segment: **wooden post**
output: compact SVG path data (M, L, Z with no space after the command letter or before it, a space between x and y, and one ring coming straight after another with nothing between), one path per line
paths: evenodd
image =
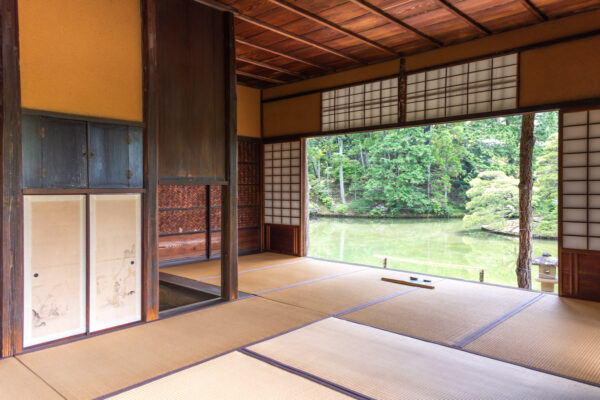
M225 19L224 29L225 41L227 47L225 53L225 65L226 71L225 75L226 107L226 171L228 184L222 187L221 227L221 290L222 298L226 300L234 300L238 298L238 239L237 206L238 202L237 183L237 143L236 120L236 86L235 63L235 40L233 14L228 12L223 14Z
M2 174L2 209L1 220L2 254L0 274L0 319L1 357L11 356L22 351L24 286L23 273L23 210L21 188L22 177L20 80L17 0L3 0L0 5L1 45L2 63L1 67L2 109L1 116L2 130L1 134Z
M156 43L156 0L143 0L142 3L144 90L143 102L144 106L144 187L146 191L143 202L143 271L142 276L143 288L142 292L143 320L148 321L157 319L159 310L158 233L158 207L157 192L158 188L157 151L158 121L158 97L157 93L158 79L158 61Z
M521 288L531 289L532 285L531 274L532 250L532 225L533 215L532 200L533 178L533 153L535 141L534 130L534 125L535 113L528 113L522 115L522 125L520 145L520 172L519 195L519 252L516 270L518 285Z

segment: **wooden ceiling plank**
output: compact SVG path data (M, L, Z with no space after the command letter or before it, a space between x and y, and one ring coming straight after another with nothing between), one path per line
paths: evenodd
M331 68L321 65L296 57L268 48L249 42L242 38L236 37L236 42L247 46L271 53L278 56L287 58L294 61L317 68L321 70L327 71L331 71Z
M488 35L492 33L492 32L460 10L446 0L435 0L448 11L468 24L477 30L480 34Z
M531 0L518 0L539 22L543 22L548 20L548 17L539 10Z
M443 46L443 43L436 39L424 33L382 10L363 0L349 0L353 3L363 8L368 11L378 15L382 17L390 22L400 26L412 32L422 38L434 44L438 47Z
M281 84L286 82L278 79L277 79L258 75L240 70L238 70L240 69L236 70L236 74L239 75L246 77L252 78L254 79L272 83Z
M302 78L305 76L297 72L273 65L268 63L255 60L242 56L236 56L236 60L246 63L258 66L264 68L269 69L286 74Z
M268 0L271 2L279 6L295 13L303 17L311 20L338 32L350 36L390 55L398 55L398 53L391 49L365 37L357 33L351 31L341 26L327 20L321 17L286 1L280 0Z
M238 13L234 16L241 20L255 25L267 30L277 33L281 35L295 40L329 53L333 54L337 56L359 64L364 64L364 62L352 56L343 53L330 47L305 38L287 31L275 26L258 20L252 17L251 17Z

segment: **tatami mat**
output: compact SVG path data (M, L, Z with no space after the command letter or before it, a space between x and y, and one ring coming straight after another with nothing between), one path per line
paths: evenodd
M235 348L299 326L322 317L319 313L255 297L209 308L159 321L63 345L18 356L21 361L68 399L88 399L109 393L222 353Z
M600 384L600 303L550 296L545 297L481 337L465 348L469 350L555 373L572 377L582 380Z
M344 387L377 399L580 399L599 399L600 388L587 385L450 348L422 341L338 319L330 318L250 347L250 350L298 369L321 377Z
M366 268L363 267L340 263L308 259L302 261L271 268L252 271L239 275L239 290L249 293L260 293L314 280L341 274L354 272ZM202 280L208 284L219 285L220 279Z
M160 270L169 274L179 276L190 279L200 280L217 277L221 275L221 260L213 260L211 261L201 262L192 264L163 268ZM267 252L256 254L238 257L238 270L241 272L257 268L263 268L271 266L284 264L301 261L304 258L274 253Z
M110 398L116 400L190 399L283 399L350 399L347 396L314 382L237 352L233 352L218 358L182 371Z
M411 275L401 272L365 268L362 271L330 279L315 282L265 294L263 297L281 302L319 311L329 315L341 312L363 304L413 288L409 286L382 281L381 277L389 277L408 281Z
M419 289L393 299L387 300L346 315L342 318L412 336L446 344L454 344L509 312L520 305L536 297L539 293L454 280L444 280L436 284L435 290Z
M15 358L0 359L0 399L22 400L41 399L61 399L62 397L28 369Z

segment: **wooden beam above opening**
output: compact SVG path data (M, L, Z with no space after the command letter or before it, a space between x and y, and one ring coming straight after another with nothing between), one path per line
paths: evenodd
M279 6L297 14L303 17L311 20L338 32L359 40L366 44L390 55L398 55L398 53L392 49L382 45L359 34L351 31L345 28L308 11L298 7L295 5L282 0L268 0L271 2Z
M438 3L448 11L468 24L482 34L487 35L491 34L491 31L483 26L457 8L446 0L437 0Z
M365 64L364 62L352 56L345 54L342 52L325 45L292 33L270 24L242 14L236 13L236 18L245 22L258 26L262 28L281 35L321 50L353 62L360 64Z
M444 46L442 42L420 31L408 24L395 17L379 8L363 0L349 0L353 3L387 20L387 21L400 26L407 30L412 32L421 38L426 40L438 47Z

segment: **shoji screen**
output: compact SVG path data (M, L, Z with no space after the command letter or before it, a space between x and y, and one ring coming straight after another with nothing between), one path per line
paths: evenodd
M517 53L470 62L407 75L406 121L418 121L514 109L517 107L518 87L518 55Z
M24 336L23 343L25 347L86 332L86 201L84 195L26 195L24 199L24 327Z
M299 226L301 222L301 172L300 141L266 144L264 150L264 223L275 224Z
M303 203L305 196L304 184L305 152L303 145L299 140L285 142L264 144L264 165L263 169L264 183L263 211L264 231L264 248L267 250L302 256L306 248L303 244L304 233L306 229L303 216L306 211Z
M584 110L586 111L566 112L562 113L562 139L561 143L562 153L562 247L566 249L600 250L600 110Z
M393 124L399 121L398 77L322 92L322 131L330 131Z

